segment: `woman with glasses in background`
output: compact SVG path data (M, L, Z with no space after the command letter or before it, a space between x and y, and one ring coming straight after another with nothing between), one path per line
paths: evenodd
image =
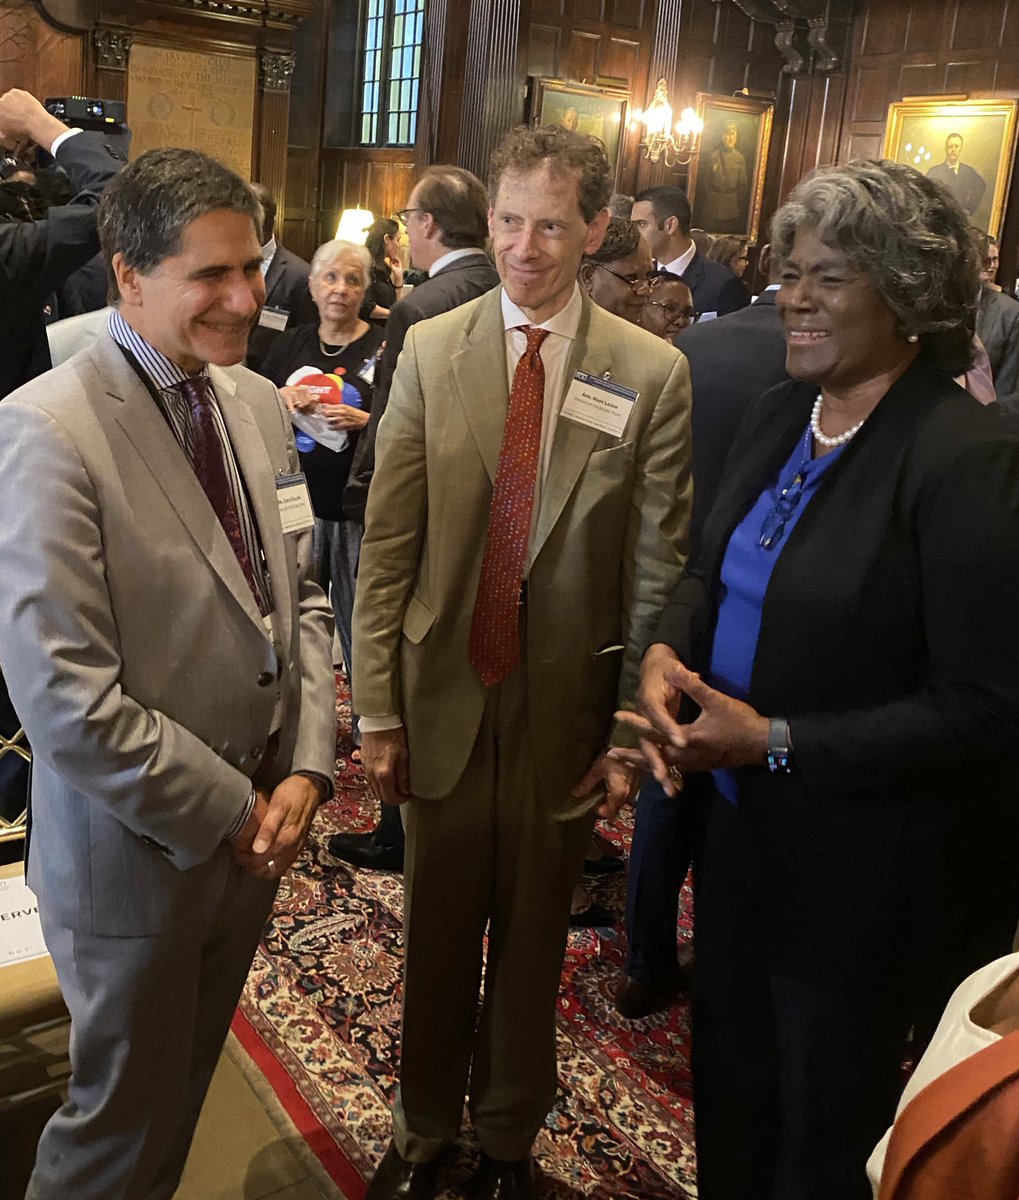
M672 343L678 334L697 321L700 315L694 308L690 289L677 274L662 270L653 275L650 287L645 299L641 322L644 328Z
M635 324L640 324L649 287L653 264L650 248L635 223L626 218L611 218L604 239L598 250L585 256L578 276L579 284L595 304Z
M742 279L749 262L748 243L746 239L730 235L723 235L716 238L707 253L707 257L722 264Z
M919 1052L953 987L973 969L1009 951L1019 905L1014 866L1019 819L1019 625L1011 612L1019 586L1019 445L1001 415L971 398L952 380L969 362L980 259L966 216L949 192L911 168L887 162L861 162L818 170L800 184L772 222L790 378L752 404L734 444L695 559L667 606L643 663L635 725L643 753L666 790L705 808L703 843L695 865L697 954L693 987L693 1068L700 1200L864 1200L871 1195L864 1164L894 1113L909 1030Z

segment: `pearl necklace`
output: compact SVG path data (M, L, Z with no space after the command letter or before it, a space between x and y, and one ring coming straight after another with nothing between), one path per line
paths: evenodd
M843 445L852 439L864 425L866 418L862 419L853 426L841 434L833 437L828 436L823 433L820 426L820 418L823 401L822 395L819 393L812 409L810 420L810 428L814 438L821 445L829 449Z

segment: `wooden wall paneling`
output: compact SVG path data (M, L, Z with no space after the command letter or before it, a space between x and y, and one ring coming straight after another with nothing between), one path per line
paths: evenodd
M639 63L641 52L641 45L639 41L617 37L603 37L600 43L598 61L598 76L634 80L639 72Z
M572 0L572 20L577 21L588 21L601 24L604 20L604 0Z
M951 40L955 3L946 3L942 0L927 0L923 2L914 1L908 5L908 19L905 39L903 47L905 52L916 51L925 52L936 46L947 46Z
M84 86L84 35L60 30L45 20L28 1L8 0L0 8L0 92L13 88L22 88L41 98L78 93Z
M558 77L560 73L559 69L561 36L561 28L539 23L532 23L528 30L527 60L530 74L540 77Z
M505 132L524 117L525 80L518 70L518 46L522 24L521 0L471 0L466 57L464 100L458 147L458 163L485 179L491 152Z
M601 38L600 34L575 29L567 31L560 66L564 78L575 80L593 80L598 74L598 62Z
M652 0L610 0L606 14L606 19L617 27L638 31L643 28L648 8L652 6Z
M1002 19L1000 42L1002 48L1014 49L1019 48L1019 5L1006 3L1004 6L1005 10Z

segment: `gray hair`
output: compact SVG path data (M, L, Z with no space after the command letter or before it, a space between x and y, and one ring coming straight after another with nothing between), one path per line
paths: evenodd
M98 210L98 230L112 295L117 291L111 260L118 252L126 265L144 274L152 273L164 259L180 253L185 228L194 220L213 211L233 211L252 218L256 240L262 223L262 210L248 183L218 160L197 151L180 148L166 148L147 151L111 179L104 192Z
M945 187L910 167L885 160L861 160L842 165L817 169L797 185L788 202L777 211L771 225L772 254L782 263L790 256L797 231L810 228L824 244L840 251L854 268L862 272L897 319L897 331L902 337L919 336L923 353L936 365L958 375L970 365L981 260L974 233L962 208Z
M330 265L342 257L348 257L354 259L361 271L364 287L368 287L371 277L370 273L372 264L371 255L365 246L341 239L334 239L319 246L312 258L310 268L310 277L314 278L320 274Z

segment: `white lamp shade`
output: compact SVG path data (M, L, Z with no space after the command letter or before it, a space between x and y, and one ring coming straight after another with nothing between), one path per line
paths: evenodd
M364 244L368 230L374 221L374 214L370 211L357 208L347 208L341 213L336 234L337 239L349 241L358 244Z

